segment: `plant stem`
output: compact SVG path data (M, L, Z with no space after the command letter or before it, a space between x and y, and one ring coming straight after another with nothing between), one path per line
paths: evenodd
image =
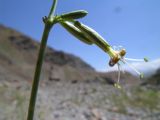
M45 24L45 25L41 41L38 57L36 66L35 70L34 79L32 86L31 94L30 99L29 107L28 109L28 113L27 120L33 120L34 116L35 106L37 94L39 83L40 76L43 62L44 55L47 42L47 41L49 34L50 31L54 24L55 20L50 21L52 13L55 12L57 1L58 0L54 0L48 16L46 19ZM52 24L49 23L53 22L52 23Z
M57 0L54 0L51 8L49 13L48 17L51 17L52 14L55 14L55 9L57 5Z
M44 55L45 50L48 37L50 29L51 28L46 27L48 26L46 24L45 26L41 42L39 53L37 62L35 72L34 79L31 92L31 96L29 106L28 112L28 116L27 120L33 120L35 106L37 94L39 84L39 80L41 72L42 65L43 61Z

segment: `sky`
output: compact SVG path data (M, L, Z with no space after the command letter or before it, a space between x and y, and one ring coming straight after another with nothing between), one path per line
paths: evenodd
M147 57L151 60L160 58L160 0L58 0L58 6L57 4L56 14L59 14L76 10L84 10L88 11L88 15L84 18L78 20L83 23L97 31L100 35L104 37L109 44L113 46L123 46L127 52L126 56L132 58L140 58ZM44 26L42 19L43 16L47 16L51 5L53 0L0 0L0 24L13 28L27 35L40 42ZM58 24L53 27L48 40L48 45L52 47L57 50L63 51L78 56L99 71L104 71L108 69L109 56L101 50L101 49L94 45L88 45L83 43L74 37L70 34L61 26Z

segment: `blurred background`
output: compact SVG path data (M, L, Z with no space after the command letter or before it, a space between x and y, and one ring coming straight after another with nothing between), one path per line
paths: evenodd
M133 65L140 71L144 73L145 78L140 80L136 75L135 72L126 66L122 66L125 71L125 75L121 72L120 84L122 85L122 90L112 87L117 80L117 67L112 68L108 66L109 56L96 46L94 45L86 45L71 35L63 28L59 24L55 25L50 34L47 47L42 71L40 87L37 100L35 120L42 120L114 120L160 120L160 106L159 102L160 96L160 55L159 51L160 37L160 13L160 0L103 0L99 1L95 0L90 1L82 0L58 0L56 12L57 15L76 10L84 10L88 11L88 15L84 18L80 19L81 22L91 27L104 37L111 46L123 46L127 52L126 57L131 58L142 58L147 57L150 61L146 63L142 62L136 62L130 63ZM44 26L42 21L42 17L47 16L53 0L48 1L44 0L29 0L25 1L19 0L12 1L6 0L0 0L0 95L0 120L25 120L27 112L29 98L39 46Z

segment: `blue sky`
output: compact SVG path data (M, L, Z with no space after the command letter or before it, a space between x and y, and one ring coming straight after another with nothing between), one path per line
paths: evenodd
M142 58L147 56L151 61L160 57L160 13L160 0L59 0L56 12L58 14L75 10L83 9L88 11L89 13L86 17L80 20L80 21L94 29L104 37L111 45L116 46L122 45L127 51L127 57L136 58ZM52 0L13 0L0 0L0 23L13 28L27 35L28 35L36 40L40 41L44 26L42 22L42 17L48 14L50 7L52 3ZM94 45L90 46L83 43L78 40L72 36L59 25L56 25L52 30L49 37L48 45L58 50L61 50L78 56L98 70L104 70L108 68L108 62L109 58L107 54L102 51L101 49Z

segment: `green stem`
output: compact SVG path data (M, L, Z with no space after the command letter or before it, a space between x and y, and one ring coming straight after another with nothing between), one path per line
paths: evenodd
M39 53L37 62L35 72L34 79L31 92L31 96L29 105L28 114L27 120L33 120L34 114L35 105L36 101L37 93L39 84L39 80L41 72L42 65L44 56L44 54L46 46L49 33L50 29L46 24L45 26L41 42Z
M49 13L48 17L52 17L50 16L55 13L55 9L57 5L57 0L54 0L51 8Z
M56 23L55 20L51 19L51 15L55 12L57 1L58 0L54 0L48 16L45 21L45 26L42 37L41 42L41 43L38 56L37 62L35 70L34 79L32 86L31 94L30 99L29 107L28 109L28 113L27 120L33 120L34 116L35 106L37 94L39 83L40 76L43 62L44 55L47 42L47 38L48 40L49 33L54 24ZM51 23L52 21L52 25Z

